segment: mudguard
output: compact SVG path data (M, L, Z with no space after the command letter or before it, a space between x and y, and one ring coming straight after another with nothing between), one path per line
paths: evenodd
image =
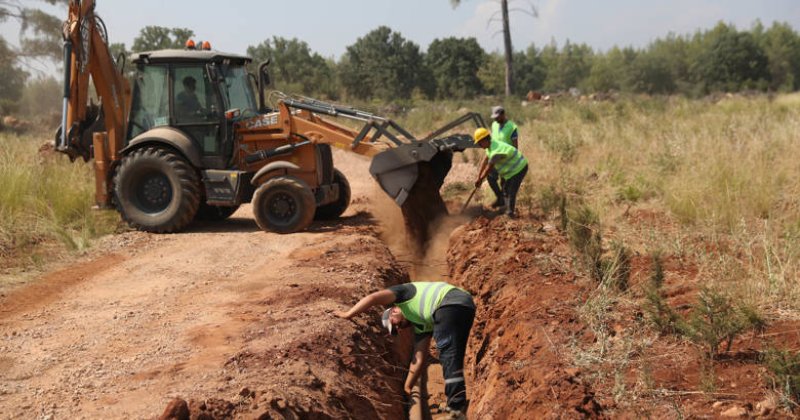
M300 167L293 163L286 161L276 161L270 163L259 169L253 177L250 183L254 186L260 186L264 181L265 176L271 172L278 170L292 170L299 171Z
M123 154L130 150L135 149L146 144L166 144L179 151L185 157L186 157L195 168L202 169L203 165L199 148L193 143L189 136L180 130L170 127L158 127L147 131L130 140L125 148L121 150Z

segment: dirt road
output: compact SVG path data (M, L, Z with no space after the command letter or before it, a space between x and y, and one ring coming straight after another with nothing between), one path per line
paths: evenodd
M398 396L400 384L374 377L357 378L370 369L385 369L383 379L399 374L373 320L361 319L355 324L333 318L328 312L354 302L360 295L405 279L385 245L377 237L374 216L363 212L375 187L366 172L366 163L339 156L337 162L354 185L354 204L342 220L330 224L317 223L307 232L282 236L259 231L247 205L224 223L197 226L181 234L155 236L133 231L108 240L89 258L48 274L30 285L5 293L0 302L0 418L153 418L160 415L173 397L202 399L192 407L229 415L287 410L340 417L344 413L389 417L403 413ZM214 405L214 398L227 401Z

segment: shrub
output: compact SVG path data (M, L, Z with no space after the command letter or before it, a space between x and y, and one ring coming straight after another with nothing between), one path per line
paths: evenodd
M800 352L794 352L787 350L782 350L771 348L765 353L764 362L767 367L772 378L772 384L774 389L778 391L788 399L796 403L800 403Z
M652 257L652 272L649 281L649 283L645 289L645 296L646 302L644 306L644 310L652 324L659 333L664 334L673 334L678 335L686 329L684 321L669 305L663 295L662 290L664 279L664 274L661 254L657 250Z
M571 244L580 256L582 262L592 278L599 282L603 280L602 260L602 239L599 227L599 218L592 208L585 204L581 204L567 211L568 215L567 233Z
M631 269L631 252L622 242L614 242L612 246L611 258L604 258L601 260L602 280L605 284L614 288L620 291L624 291L628 289Z

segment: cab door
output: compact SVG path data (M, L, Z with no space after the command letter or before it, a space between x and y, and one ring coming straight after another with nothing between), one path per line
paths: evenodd
M202 155L204 169L225 169L226 161L221 150L225 134L223 108L221 104L219 94L210 78L205 65L201 64L191 65L172 65L170 71L172 91L171 98L171 111L173 126L189 135Z

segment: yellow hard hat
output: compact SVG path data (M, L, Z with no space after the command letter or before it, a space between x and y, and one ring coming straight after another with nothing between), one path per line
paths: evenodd
M473 136L474 140L476 144L487 137L491 135L490 132L485 128L481 127L477 129L476 129Z

